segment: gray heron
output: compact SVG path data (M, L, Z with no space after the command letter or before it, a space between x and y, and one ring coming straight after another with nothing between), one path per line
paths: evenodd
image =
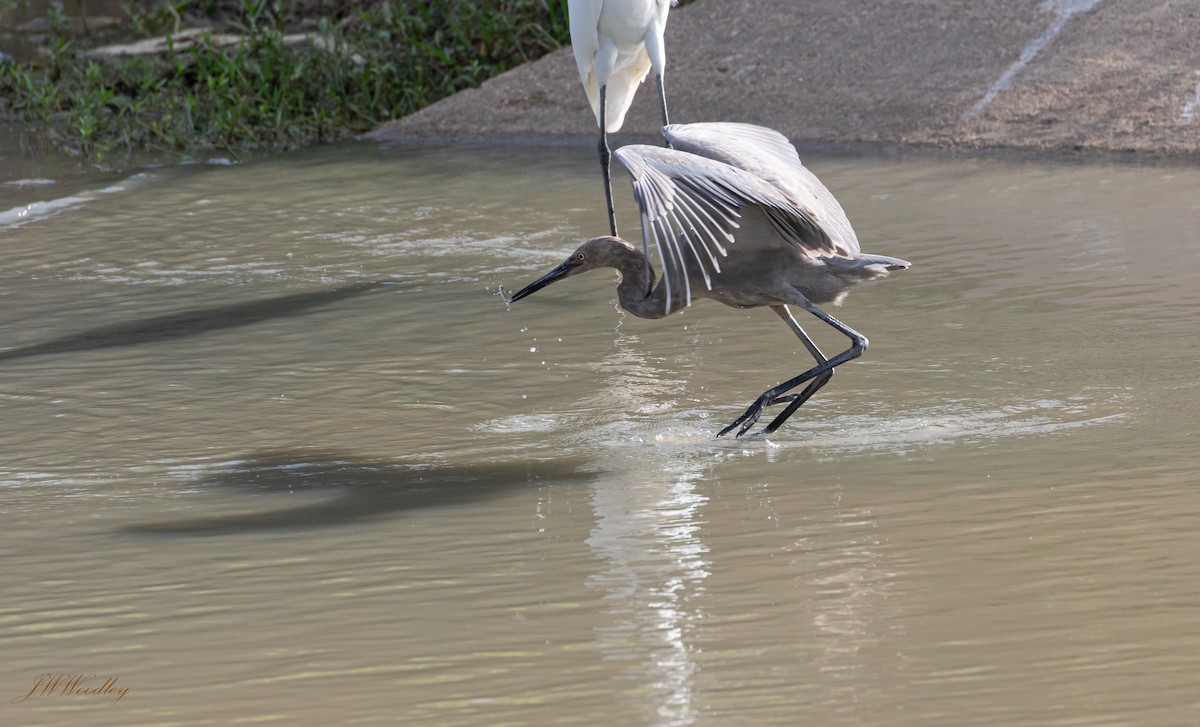
M738 438L751 428L768 406L787 402L787 406L761 433L773 432L830 379L836 367L861 355L869 344L867 338L819 308L818 304L840 304L853 285L911 266L909 261L861 252L855 233L835 196L802 164L794 147L779 131L736 122L668 125L662 130L671 147L632 145L619 148L613 154L632 175L634 196L641 213L643 250L616 236L596 237L584 243L562 263L512 296L513 303L559 280L600 267L616 268L622 277L616 291L621 308L637 316L654 320L685 309L696 297L710 298L735 308L769 307L785 321L816 361L816 366L766 391L717 437L736 429ZM850 348L828 359L790 313L789 304L803 308L850 339ZM657 282L647 253L653 240L664 272ZM806 382L802 392L789 393Z

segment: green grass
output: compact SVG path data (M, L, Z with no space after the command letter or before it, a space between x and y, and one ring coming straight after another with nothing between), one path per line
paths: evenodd
M176 32L201 18L216 22L213 32L237 32L244 36L240 44L220 49L207 40L164 57L141 57L111 61L87 57L88 47L114 40L111 34L81 38L53 31L44 42L41 59L0 65L0 112L23 122L29 143L49 146L109 164L137 151L178 152L210 147L231 152L283 149L344 138L406 114L569 42L566 0L385 0L376 3L318 0L306 6L261 0L166 0L148 8L125 5L124 39ZM289 47L283 42L286 32L314 32L323 42ZM50 12L51 26L64 19ZM10 6L21 0L0 0Z

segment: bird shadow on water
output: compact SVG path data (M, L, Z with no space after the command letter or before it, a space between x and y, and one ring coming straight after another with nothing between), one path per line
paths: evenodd
M231 515L219 515L130 524L119 529L127 534L179 536L222 535L286 529L301 529L345 525L364 521L392 518L417 511L483 502L526 488L554 484L580 484L592 481L596 475L590 461L575 458L429 466L355 460L338 454L306 451L263 453L213 468L212 472L199 477L192 488L208 491L222 490L226 499L238 494L276 504L288 496L303 495L304 503Z
M192 309L126 322L102 326L35 344L0 351L0 362L41 355L85 351L158 342L244 326L272 319L298 315L307 310L324 306L373 291L401 281L372 281L337 288L302 292L236 303Z

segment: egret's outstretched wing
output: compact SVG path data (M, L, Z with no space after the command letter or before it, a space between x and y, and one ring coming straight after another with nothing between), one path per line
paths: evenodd
M861 251L856 235L841 206L831 192L801 162L795 148L782 133L769 128L741 123L713 122L709 123L675 124L664 127L663 134L673 148L721 161L748 172L780 189L794 205L801 209L821 226L834 245L831 253L847 257Z
M811 216L791 202L781 190L750 173L722 162L675 149L643 145L629 145L616 150L613 155L627 168L633 179L634 198L640 209L644 244L647 248L652 240L660 254L668 301L675 300L681 290L685 307L692 301L689 268L711 289L713 276L721 274L720 259L731 254L746 254L764 248L791 244L807 254L834 254L834 244ZM742 209L760 207L779 237L739 239L736 234ZM727 246L737 245L734 253Z
M662 133L673 147L703 156L718 159L765 177L770 175L785 176L802 165L796 149L782 133L768 127L736 122L703 122L687 124L673 124L663 127Z

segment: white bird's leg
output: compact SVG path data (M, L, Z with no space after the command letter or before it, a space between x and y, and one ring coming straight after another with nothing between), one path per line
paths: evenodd
M659 27L646 34L645 47L656 81L663 127L669 125L664 80L666 60L662 34L664 29ZM667 148L671 148L670 142L666 140L665 144Z
M663 126L669 125L667 106L665 94L664 77L659 73L656 78L659 97ZM670 148L670 143L668 140L665 145Z
M599 90L599 123L601 134L598 150L600 162L602 168L603 180L610 229L612 237L618 237L611 181L611 151L607 141L606 118L606 86L601 86Z
M765 407L782 400L787 392L805 382L822 376L841 364L858 357L866 350L869 342L863 335L829 315L813 304L806 301L800 304L811 313L820 318L851 339L852 344L850 348L823 362L796 377L766 391L733 423L718 433L718 437L722 436L736 428L740 428L735 436L739 437L752 427L761 415ZM805 400L807 389L791 401L796 406L789 406L788 415L800 404Z

